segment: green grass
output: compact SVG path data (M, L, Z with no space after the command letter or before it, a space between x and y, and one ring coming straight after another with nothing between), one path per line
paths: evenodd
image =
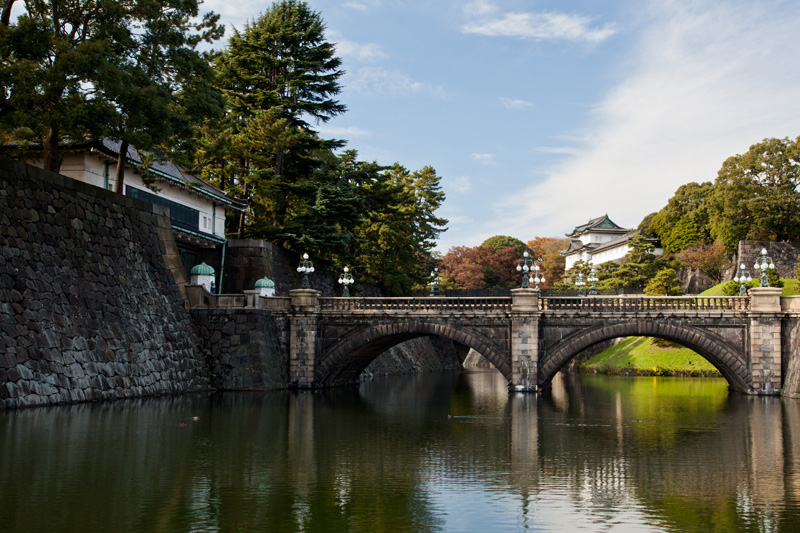
M687 348L675 344L659 342L650 337L629 337L579 365L581 371L593 373L617 374L654 375L709 376L720 377L719 372L710 363L697 353Z
M792 278L781 278L784 284L783 290L781 294L783 296L791 296L800 295L800 280ZM725 283L721 283L710 288L700 294L700 296L722 296L722 288Z

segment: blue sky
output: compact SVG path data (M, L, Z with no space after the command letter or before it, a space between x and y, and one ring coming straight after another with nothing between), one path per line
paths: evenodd
M621 226L635 227L646 214L660 209L679 186L690 181L713 181L723 161L764 138L800 136L800 3L796 0L606 0L562 1L478 0L474 1L308 0L326 21L328 41L335 42L346 71L339 99L349 111L317 129L326 137L346 138L362 159L388 164L398 162L413 170L429 165L438 170L447 199L438 214L451 220L437 247L444 253L453 245L477 245L492 235L502 234L528 240L536 236L560 236L589 219L606 213ZM201 8L221 13L224 22L239 28L270 6L272 2L245 0L206 0Z

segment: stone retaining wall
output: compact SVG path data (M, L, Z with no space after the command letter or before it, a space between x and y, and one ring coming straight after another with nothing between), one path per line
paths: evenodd
M743 262L755 280L760 274L755 272L752 268L763 247L767 249L767 256L771 257L781 278L796 278L795 268L800 258L800 243L790 242L744 241L740 241L737 249L734 254L731 268L726 279L731 280L735 275L737 266Z
M208 390L208 379L204 364L197 356L197 338L176 281L174 266L165 264L165 257L177 257L169 219L148 204L27 165L0 158L0 408L124 398Z
M225 309L194 309L192 313L196 330L201 340L200 351L208 366L211 386L216 390L223 391L284 389L288 386L288 378L287 359L281 346L279 330L269 311L259 309L230 311Z
M261 240L231 239L227 242L225 265L223 275L223 289L225 293L240 293L253 289L256 281L266 276L275 282L276 296L288 296L291 289L300 288L301 276L296 270L300 258L271 243ZM340 273L328 271L320 267L316 257L310 257L315 264L315 272L309 276L311 288L321 291L323 297L342 296L342 287L338 283ZM359 284L359 269L351 267L351 271L355 277L356 283L349 288L352 296L373 297L384 296L378 287Z
M377 375L409 374L429 372L452 371L462 369L455 352L448 350L441 351L436 349L428 337L422 337L417 339L408 340L389 349L374 359L367 367L361 375L362 380Z

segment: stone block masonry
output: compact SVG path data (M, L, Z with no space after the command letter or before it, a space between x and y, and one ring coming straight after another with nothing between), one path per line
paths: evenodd
M159 395L208 390L209 386L205 364L197 354L198 339L176 282L184 274L167 266L164 257L176 254L169 221L151 205L27 165L0 159L0 408L17 407Z
M194 309L192 313L196 330L201 339L201 351L209 369L211 386L218 391L267 390L282 389L288 387L288 374L286 358L281 345L279 331L275 321L269 311L260 309L239 310L233 313L226 309Z

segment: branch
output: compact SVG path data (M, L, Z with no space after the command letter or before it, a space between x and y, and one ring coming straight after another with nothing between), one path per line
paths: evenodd
M3 0L3 4L2 13L0 16L0 25L5 26L10 26L10 19L12 7L16 0Z

